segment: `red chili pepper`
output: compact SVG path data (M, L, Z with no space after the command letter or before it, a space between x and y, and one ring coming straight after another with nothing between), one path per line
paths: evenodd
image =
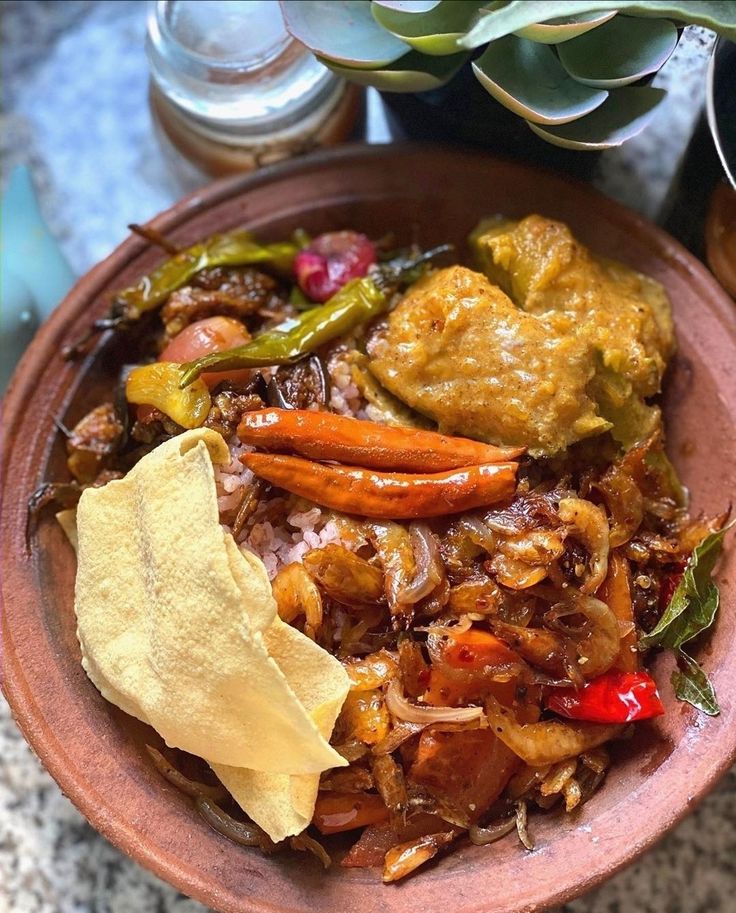
M241 460L255 474L292 493L339 512L383 519L411 519L442 516L463 512L511 498L515 489L518 464L514 462L476 465L439 473L391 473L351 466L328 465L298 457L278 454L273 455L253 452L242 455Z
M555 690L547 701L547 708L562 716L573 719L601 723L623 723L661 716L665 712L654 681L646 672L622 672L612 671L595 678L579 689L570 688Z
M316 801L313 823L322 834L337 833L388 820L389 811L381 797L375 794L363 792L351 794L341 794L329 792L321 792Z

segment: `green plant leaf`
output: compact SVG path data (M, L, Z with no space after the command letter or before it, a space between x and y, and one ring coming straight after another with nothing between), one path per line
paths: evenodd
M736 521L732 521L720 530L707 536L700 545L695 548L669 603L654 629L640 639L639 644L643 650L657 645L676 650L711 625L718 609L719 599L718 589L712 580L713 569L722 551L724 537Z
M461 49L458 43L475 21L483 4L483 0L442 0L437 6L426 12L409 12L377 3L372 3L372 13L376 22L416 50L429 55L444 55L456 53Z
M384 29L372 17L370 0L280 0L284 20L289 33L315 54L346 66L366 69L385 67L410 51L409 46Z
M589 86L604 88L616 88L636 81L649 74L657 72L667 60L676 47L678 39L677 30L671 21L664 19L637 19L630 17L619 16L594 30L562 45L558 49L559 58L564 68L572 78Z
M677 698L690 704L705 714L716 717L720 712L714 688L707 676L699 664L683 651L679 651L677 658L678 662L678 669L672 673L671 681Z
M370 70L345 67L322 58L317 58L336 73L351 82L361 85L374 87L380 91L395 92L421 92L437 88L443 85L453 77L468 58L468 52L440 57L434 57L423 55L415 51L411 51L392 64L379 69Z
M616 16L616 10L583 13L532 24L514 32L518 36L542 43L549 44L558 44L566 42L599 26Z
M526 120L539 124L554 125L565 124L587 115L605 102L608 92L581 85L569 77L551 47L509 35L492 43L472 65L477 78L487 91L503 105Z
M667 94L662 90L649 87L626 87L611 91L608 99L592 113L574 122L552 127L543 127L536 123L528 122L529 127L539 136L554 145L569 149L593 151L605 149L620 145L643 130L651 120L659 104Z
M502 8L480 18L476 24L459 42L462 46L471 49L518 31L533 24L585 13L615 9L633 16L649 18L669 18L686 23L705 26L728 38L736 39L736 2L732 0L690 0L686 2L670 2L658 0L573 0L558 0L553 4L545 0L513 0Z
M419 13L428 12L435 8L442 0L373 0L374 4L380 6L390 9L411 13Z

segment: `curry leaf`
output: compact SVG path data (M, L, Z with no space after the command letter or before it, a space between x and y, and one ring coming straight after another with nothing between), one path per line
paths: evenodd
M707 536L694 550L666 609L653 630L640 639L640 647L645 648L660 646L677 649L711 625L717 612L719 601L718 590L711 578L712 571L723 547L723 540L728 530L733 527L736 521L732 521L720 530Z
M706 714L712 716L718 715L720 711L715 692L712 684L703 670L696 661L682 651L678 651L678 669L672 673L672 682L676 696L680 700L688 702L697 709Z
M700 598L691 600L687 611L683 612L670 626L663 635L662 646L675 649L683 645L710 627L715 619L719 607L720 597L718 588L713 581L709 579L705 594Z
M686 2L670 2L658 0L614 0L561 0L551 4L546 0L513 0L503 7L483 17L460 41L461 46L472 49L537 23L590 12L615 9L628 15L649 18L670 18L692 24L704 26L732 39L736 38L736 3L731 0L690 0Z

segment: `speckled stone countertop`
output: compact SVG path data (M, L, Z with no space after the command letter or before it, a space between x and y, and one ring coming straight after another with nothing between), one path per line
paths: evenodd
M143 222L197 184L170 171L153 135L146 102L147 71L143 48L146 7L144 2L77 0L3 3L3 112L0 116L0 141L5 175L13 164L29 164L46 219L75 271L81 274L124 238L128 222ZM199 913L204 907L184 897L122 855L89 826L41 768L11 720L7 706L0 697L0 913ZM736 908L736 771L732 771L713 794L679 827L644 858L593 893L565 907L567 913L732 913ZM702 106L703 76L711 37L697 29L687 35L657 81L671 91L650 129L622 149L601 155L593 181L601 190L656 220L664 220L685 147ZM370 100L368 139L381 142L390 139L376 98Z

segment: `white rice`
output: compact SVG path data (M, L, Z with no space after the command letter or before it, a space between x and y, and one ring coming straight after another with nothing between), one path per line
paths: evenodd
M313 549L322 548L331 543L342 544L351 548L351 540L344 538L338 525L329 513L316 506L305 511L300 503L296 508L289 512L284 525L275 525L267 520L255 522L247 533L243 535L239 541L240 546L251 551L262 559L271 580L282 566L295 562L301 562L305 554Z
M358 388L352 378L351 366L338 358L329 365L329 370L331 381L330 398L329 405L336 413L360 417L365 404Z

